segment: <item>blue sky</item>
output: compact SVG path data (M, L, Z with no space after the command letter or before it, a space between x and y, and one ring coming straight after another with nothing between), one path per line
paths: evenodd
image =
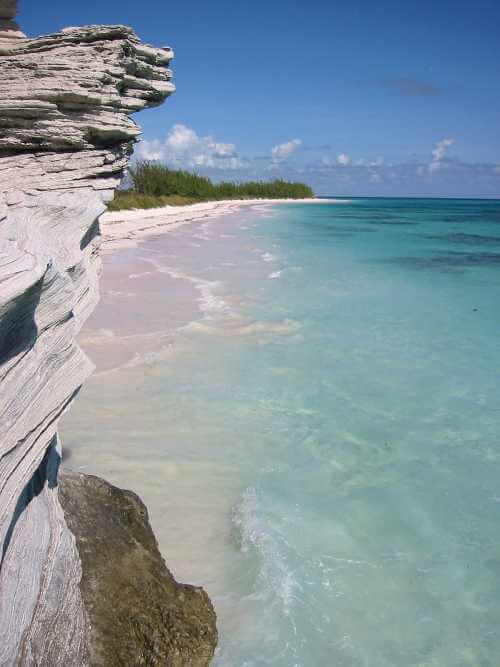
M221 178L234 179L284 177L307 181L319 194L366 195L500 196L500 3L492 1L417 0L339 0L335 2L282 0L161 2L154 0L130 3L116 0L76 2L20 0L19 24L29 36L55 31L65 26L98 23L122 23L132 26L144 41L160 46L171 45L176 54L173 66L177 92L161 107L136 116L145 133L136 153Z

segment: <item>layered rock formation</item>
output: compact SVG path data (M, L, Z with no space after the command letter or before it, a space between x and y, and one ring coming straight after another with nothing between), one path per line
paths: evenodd
M93 26L66 29L58 33L34 39L25 38L14 23L15 1L0 0L0 560L0 665L73 665L100 664L92 650L88 605L80 586L82 567L75 539L67 524L78 527L77 500L66 502L72 513L66 519L58 499L58 476L61 454L57 434L58 420L93 367L74 341L76 335L98 299L99 256L97 251L98 219L118 183L139 130L128 114L161 103L174 88L167 65L173 55L169 48L157 49L142 44L131 29L121 26ZM162 664L149 660L145 646L144 661L130 664Z

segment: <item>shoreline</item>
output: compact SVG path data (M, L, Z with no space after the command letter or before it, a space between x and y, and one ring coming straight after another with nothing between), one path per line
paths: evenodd
M185 434L173 416L177 408L184 417L193 409L189 422L197 425L207 411L196 409L201 404L184 399L190 392L182 367L192 368L193 339L218 337L229 347L248 337L258 340L294 336L298 331L298 324L285 318L270 323L246 316L242 310L245 298L237 288L213 273L214 265L230 275L238 269L233 258L244 256L262 279L273 270L280 258L269 256L267 246L257 251L252 240L237 240L236 228L248 229L247 215L259 217L260 211L248 206L242 219L216 213L205 230L206 215L164 225L161 230L115 252L106 253L101 281L101 301L79 334L79 342L96 367L83 392L77 408L65 416L62 431L67 459L71 471L98 476L121 488L133 488L145 502L160 550L177 580L204 587L211 599L222 606L219 572L225 569L221 559L226 558L228 507L233 507L239 499L241 490L236 482L228 482L222 493L218 493L220 478L237 480L237 467L219 455L214 458L196 443L185 450ZM174 407L173 414L163 401L166 389L161 383L167 367L175 370L179 392L168 394ZM211 543L214 550L210 559L198 559ZM207 438L211 439L218 420L207 426ZM103 432L96 433L88 424L104 424ZM188 491L193 482L204 494ZM86 449L79 447L84 432L86 436ZM143 439L138 461L138 437ZM225 212L236 214L242 209L236 207ZM130 417L129 428L121 430ZM179 228L191 221L198 224ZM210 441L219 448L219 440Z
M336 199L306 198L308 199L265 199L223 200L178 206L169 206L147 209L134 209L118 211L107 211L100 216L99 221L101 232L101 248L104 252L122 248L135 247L138 240L150 236L160 234L185 224L237 212L241 208L248 206L253 207L266 207L282 204L320 204L324 203L339 204L342 200Z
M178 253L189 255L193 248L211 239L211 233L206 230L205 225L216 225L223 237L230 238L233 223L238 221L241 214L260 216L269 206L269 200L244 200L253 205L244 207L241 201L230 201L201 203L185 206L169 206L145 210L140 209L106 213L102 216L108 218L101 230L99 253L103 259L99 303L78 335L79 343L95 367L90 380L147 363L155 359L171 357L173 347L173 332L197 321L205 316L206 305L218 300L216 295L218 282L198 275L199 264L189 272L178 269L177 261L160 266L155 255L151 257L152 249L165 254L167 248L175 247L174 256ZM151 313L161 314L164 292L175 295L175 327L166 326L161 317L151 319ZM134 298L141 302L139 318L136 304L132 309L128 303ZM128 237L115 236L126 224ZM152 211L154 215L144 218L142 213Z

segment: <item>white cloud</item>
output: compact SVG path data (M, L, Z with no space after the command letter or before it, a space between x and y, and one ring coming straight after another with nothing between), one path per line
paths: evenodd
M274 146L271 151L272 159L275 162L281 162L285 160L297 150L302 143L302 139L293 139L293 140Z
M337 162L338 164L343 166L347 166L351 164L351 159L347 154L343 153L337 156Z
M169 166L180 168L207 167L225 169L238 169L245 166L245 161L238 156L235 145L231 143L224 143L216 142L211 135L200 137L193 129L181 124L176 124L171 129L164 140L141 141L136 152L141 159L166 161Z
M455 139L451 138L445 138L440 141L436 143L435 147L432 151L432 155L433 157L431 162L429 165L429 171L433 172L438 170L441 167L442 161L446 154L448 148L455 143Z
M303 144L298 138L276 146L263 155L250 159L239 156L234 143L218 141L212 135L201 136L193 129L181 123L173 126L164 138L140 143L137 152L139 157L165 161L169 166L199 171L211 176L214 180L227 179L243 180L280 177L290 180L303 180L308 183L320 194L401 194L415 193L425 196L436 196L445 194L451 196L489 196L498 197L498 185L500 177L500 163L466 163L455 157L449 157L449 150L456 142L448 136L429 147L428 159L416 161L415 156L403 163L386 161L381 157L354 158L349 154L336 152L328 148L316 147L314 154L301 150L299 156L294 155Z
M363 158L358 159L354 164L355 166L374 167L379 167L383 166L384 162L384 157L380 156L373 160L370 160Z
M335 158L327 156L322 156L317 164L310 165L311 167L326 170L334 170L340 168L348 167L357 168L358 174L364 170L370 174L371 174L385 166L384 157L380 156L370 159L364 158L360 158L354 161L348 154L342 153Z
M164 159L165 153L165 148L163 143L159 139L155 139L151 141L142 140L139 144L136 150L137 155L142 159L151 160L160 160Z
M169 132L165 141L165 145L175 151L185 151L200 144L200 139L194 130L182 124L176 124Z
M447 148L454 144L455 140L451 138L446 138L436 143L436 147L432 151L433 161L440 161L445 155Z

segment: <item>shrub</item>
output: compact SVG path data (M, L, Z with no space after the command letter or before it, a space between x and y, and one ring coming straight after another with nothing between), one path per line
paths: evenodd
M313 197L313 192L310 187L302 183L285 181L281 179L276 179L272 181L253 181L240 183L228 181L215 184L208 178L183 170L173 170L162 164L151 161L138 161L129 171L133 186L133 191L139 195L154 197L166 197L177 196L191 198L197 201L242 198L306 198Z

